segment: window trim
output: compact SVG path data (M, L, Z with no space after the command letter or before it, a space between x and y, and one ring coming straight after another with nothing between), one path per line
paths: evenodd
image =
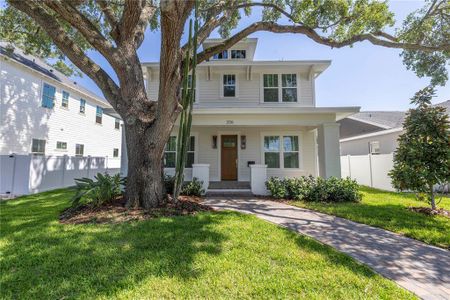
M32 138L31 145L30 153L32 154L39 155L45 155L46 146L47 142L45 139L36 138ZM40 141L44 141L44 147L43 152L34 152L33 149L33 141L35 140Z
M236 73L221 73L220 76L219 80L220 88L220 99L238 99L239 97L239 85L238 74ZM224 96L224 85L223 80L225 75L234 75L235 77L235 96Z
M197 164L198 162L198 152L199 147L198 134L197 132L191 132L190 137L194 137L195 138L194 149L194 164ZM178 133L173 133L175 134L170 134L170 137L176 137L176 148L178 144ZM177 168L171 167L164 167L165 170L174 170ZM192 168L185 167L185 169L187 169L191 170ZM176 151L174 151L175 153L175 161L176 159ZM166 152L164 149L164 153ZM171 153L173 152L171 151L170 151Z
M70 93L64 90L62 90L61 93L62 97L61 95L61 108L65 109L69 109L69 105ZM67 106L64 106L64 100L67 100ZM64 98L64 95L67 94L67 99Z
M300 84L301 80L300 73L296 72L282 71L284 72L276 72L269 71L265 72L260 73L260 102L261 104L272 105L284 104L285 105L296 105L300 104L300 95L301 97L300 88ZM283 91L282 82L282 75L286 75L287 74L294 74L296 75L297 83L297 88L296 86L297 94L297 101L295 102L284 102L282 98L282 89ZM277 74L278 76L278 102L265 102L264 99L264 77L265 73L266 75L271 74ZM287 88L289 87L284 87Z
M53 85L47 82L43 81L42 80L41 91L40 106L41 108L50 109L54 109L56 100L57 89L56 86ZM50 107L44 106L43 100L44 94L45 85L47 85L52 87L55 89L55 93L53 97L52 106L53 107Z
M84 148L84 144L81 144L75 143L75 156L78 157L84 157L84 150L85 150ZM82 151L83 153L81 154L77 154L77 145L82 145L83 151Z
M278 136L280 140L280 157L279 168L273 168L267 167L267 169L272 170L281 170L292 171L290 170L302 171L304 167L303 164L303 148L302 150L303 133L296 131L273 131L271 132L261 132L260 142L261 152L261 161L263 165L267 165L265 162L264 139L264 137L269 136ZM297 136L298 140L298 154L299 168L284 168L284 154L285 153L284 149L283 136ZM289 154L296 151L288 151Z

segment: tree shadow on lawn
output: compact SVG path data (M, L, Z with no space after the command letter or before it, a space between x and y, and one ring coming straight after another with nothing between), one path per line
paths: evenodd
M223 212L203 213L192 216L156 219L144 221L111 225L88 224L84 225L64 225L59 223L57 219L59 213L66 205L72 194L63 189L60 193L46 193L1 204L1 228L2 234L0 245L2 253L0 262L2 298L30 299L103 297L110 298L124 290L131 290L150 279L155 278L160 281L161 288L171 278L175 277L184 282L201 276L204 271L198 264L199 255L218 256L223 253L222 244L242 234L249 240L261 238L264 230L258 233L258 223L252 225L248 228L229 227L230 215L242 218L252 218L235 212ZM323 257L329 264L339 266L359 276L372 277L373 273L344 255L336 252L310 239L280 228L305 252ZM258 259L267 260L269 251L258 258L260 243L253 246L259 248L252 250L247 243L238 246L254 254L255 266ZM263 244L271 245L270 234ZM283 254L283 259L290 263L290 256Z

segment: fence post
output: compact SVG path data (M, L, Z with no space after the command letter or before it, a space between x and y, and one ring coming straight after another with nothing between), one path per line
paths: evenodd
M350 163L351 156L349 155L347 155L348 161L349 175L350 178L352 178L351 173L351 161Z
M369 153L368 155L369 159L369 168L370 182L370 186L373 187L373 179L372 164L372 154Z
M13 163L12 178L11 186L11 190L10 194L11 196L14 195L15 180L16 162L16 155L12 154L8 157L12 157L14 159Z
M90 175L91 160L91 157L89 154L88 159L87 174L87 178L91 178L89 177Z
M63 155L62 170L62 182L61 187L64 187L65 179L66 163L66 159L67 155Z

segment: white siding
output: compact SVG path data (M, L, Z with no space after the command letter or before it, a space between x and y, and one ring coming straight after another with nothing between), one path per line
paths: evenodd
M209 127L198 127L194 126L191 132L196 134L198 139L197 156L196 163L204 163L210 165L210 181L220 181L220 135L235 134L239 136L246 135L246 149L240 149L240 140L238 136L238 160L239 166L238 171L238 177L239 181L250 181L250 169L247 165L247 161L253 161L257 164L263 163L262 158L262 141L261 133L266 132L276 132L282 135L287 132L291 133L293 132L297 133L301 136L300 145L300 159L301 163L299 169L268 169L268 176L291 177L305 175L317 175L316 166L317 161L315 135L313 131L300 127ZM212 138L214 135L218 136L217 146L216 150L212 148ZM176 135L177 129L175 129L173 134ZM187 180L189 177L189 173L187 173Z
M114 128L115 118L103 114L102 124L95 124L96 103L91 99L39 74L13 62L1 59L0 92L1 97L0 110L0 154L28 154L31 150L32 139L34 138L46 140L45 155L75 155L75 144L84 144L84 156L113 156L113 148L118 148L120 158L121 144L121 131ZM41 93L44 82L56 87L55 104L53 109L44 108L41 104L42 100ZM61 107L63 89L70 93L68 109ZM86 111L84 115L79 113L80 98L86 99ZM57 141L67 142L67 151L56 150Z
M360 155L369 154L369 142L378 141L380 145L380 154L386 154L393 153L396 149L398 145L397 139L402 132L395 132L387 134L369 137L353 140L342 142L340 142L341 155Z
M207 80L207 68L203 67L198 67L196 88L197 94L197 102L198 106L205 107L225 106L229 107L244 106L248 107L269 106L305 106L310 107L315 106L314 97L314 82L308 78L308 69L297 67L272 67L252 66L251 78L247 80L247 67L242 65L236 64L235 66L215 67L211 67L211 73L210 80ZM262 91L262 74L273 74L271 73L284 74L297 74L298 103L264 103ZM236 97L222 97L222 80L224 74L235 74L237 81L237 93ZM159 74L157 69L151 69L147 87L147 92L151 100L157 100L159 84L158 79Z

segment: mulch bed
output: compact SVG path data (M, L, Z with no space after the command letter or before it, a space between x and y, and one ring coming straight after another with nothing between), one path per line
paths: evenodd
M450 211L446 210L442 208L434 210L428 207L409 207L408 209L412 211L432 216L437 215L443 216L449 218L450 218Z
M126 201L122 196L116 199L99 207L94 207L86 205L75 208L69 208L63 211L60 216L59 219L61 223L66 224L106 223L113 224L132 221L137 221L162 217L180 216L189 215L194 215L199 212L213 210L211 207L201 204L202 198L193 196L180 196L178 202L173 202L173 200L169 198L168 206L146 210L140 208L136 209L130 209L126 207Z

